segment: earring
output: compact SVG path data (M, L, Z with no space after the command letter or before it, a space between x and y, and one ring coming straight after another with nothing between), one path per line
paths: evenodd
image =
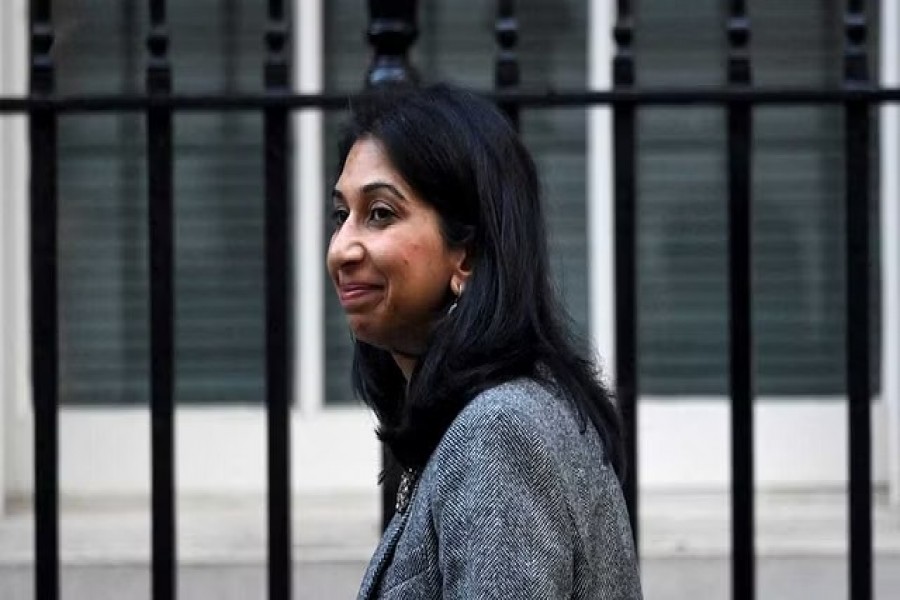
M449 308L446 314L448 316L453 313L456 309L458 304L459 299L464 291L464 285L465 284L461 283L457 286L450 286L453 288L453 292L456 296L453 302Z

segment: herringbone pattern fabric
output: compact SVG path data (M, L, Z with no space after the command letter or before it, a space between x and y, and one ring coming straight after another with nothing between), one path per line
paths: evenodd
M400 599L501 599L505 600L566 599L633 600L641 598L640 584L626 511L619 484L610 466L601 463L603 452L599 438L591 426L583 434L570 403L532 380L517 380L484 392L471 402L450 427L423 472L406 513L395 516L376 551L360 589L359 598Z

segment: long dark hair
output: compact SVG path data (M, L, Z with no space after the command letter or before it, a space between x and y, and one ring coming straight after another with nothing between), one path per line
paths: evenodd
M455 310L436 324L408 383L388 352L357 340L354 348L353 381L355 391L375 412L379 420L378 434L404 467L422 467L455 417L478 392L518 377L531 377L558 387L576 407L585 425L588 418L602 438L607 456L621 479L624 467L619 417L583 343L577 338L551 282L539 180L533 160L506 118L489 102L469 92L445 84L425 88L397 87L371 92L353 102L350 121L340 144L341 169L354 142L368 136L379 141L396 169L413 189L440 214L443 237L450 247L466 246L473 269Z

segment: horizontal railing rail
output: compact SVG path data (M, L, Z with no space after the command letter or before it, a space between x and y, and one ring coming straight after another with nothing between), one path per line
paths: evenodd
M885 87L821 88L772 88L732 89L724 88L652 88L625 90L552 90L540 91L478 92L484 97L496 103L534 109L547 108L582 108L598 105L633 104L640 106L679 105L725 105L735 103L747 103L757 105L836 105L854 101L875 104L900 102L900 88ZM166 108L183 111L250 111L268 108L344 110L357 94L345 93L308 94L304 93L277 94L259 93L204 94L174 93L163 96L150 96L142 94L74 94L43 96L0 97L0 113L24 113L42 110L54 110L60 113L145 111L151 108Z

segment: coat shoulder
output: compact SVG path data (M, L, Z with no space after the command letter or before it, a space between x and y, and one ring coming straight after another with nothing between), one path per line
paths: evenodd
M570 443L585 447L597 460L602 452L602 446L596 433L589 423L583 423L573 403L564 395L550 385L530 378L520 378L496 386L483 391L470 401L453 422L447 432L441 446L467 444L484 438L501 435L512 429L518 434L552 451L569 455L574 448L561 447Z

